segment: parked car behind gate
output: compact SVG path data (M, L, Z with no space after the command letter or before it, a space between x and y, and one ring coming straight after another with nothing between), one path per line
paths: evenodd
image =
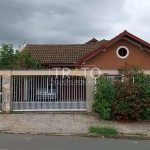
M36 95L36 99L42 101L46 101L44 100L49 101L55 101L57 98L57 86L53 84L52 79L51 77L50 81L47 77L47 80L45 84L43 85L45 86L39 85L41 86L37 88Z

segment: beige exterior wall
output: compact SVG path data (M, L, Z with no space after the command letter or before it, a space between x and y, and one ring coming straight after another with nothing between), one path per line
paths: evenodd
M56 75L56 72L55 70L26 70L22 71L24 70L20 71L11 71L7 70L9 71L0 71L0 74L1 76L6 74L7 75L11 76L12 74L12 76L15 75L25 76L30 75ZM80 69L76 71L74 70L70 70L70 74L69 72L68 75L85 76L86 74L86 76L91 74L90 71L90 69L87 69L85 74L85 71L83 69ZM107 73L112 75L116 75L118 74L118 70L116 69L100 69L100 74L104 74ZM144 73L146 74L150 74L150 70L148 69L143 69ZM98 74L98 71L93 70L92 72L93 76ZM58 74L57 75L63 75L62 71L58 71ZM67 70L65 70L65 74L67 74Z
M80 70L70 70L70 73L69 70L65 69L64 68L64 73L62 69L57 71L57 72L56 74L56 70L52 69L50 70L15 70L17 71L13 70L14 71L10 70L6 71L0 70L0 75L7 74L11 74L12 76L15 75L20 75L24 76L31 75L63 75L63 73L65 74L72 75L81 76L85 75L85 74L84 70L78 69Z

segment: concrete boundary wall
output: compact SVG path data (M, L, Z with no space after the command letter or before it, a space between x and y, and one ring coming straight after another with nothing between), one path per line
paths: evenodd
M0 74L2 77L2 101L3 99L2 106L2 111L5 112L11 112L11 76L17 76L15 75L21 76L44 75L56 75L56 70L2 70L1 69ZM94 82L90 82L94 80L93 79L91 76L91 70L89 69L88 68L85 73L85 70L80 70L81 69L77 70L70 70L69 74L67 75L84 76L86 75L87 82L86 85L86 102L87 112L92 112L92 104L94 100L93 92L94 90ZM117 69L101 69L100 72L102 74L114 75L118 75L118 73ZM62 70L58 70L57 73L57 75L63 75L63 74ZM93 72L93 76L98 76L98 72L96 71ZM145 70L143 71L147 74L150 74L150 70ZM65 69L65 73L68 73L67 69L66 71Z
M89 78L90 74L90 71L88 70L86 70L86 72L83 70L72 70L68 71L67 69L63 71L65 72L61 71L63 70L59 71L59 69L56 74L56 70L15 70L2 70L1 69L0 74L2 77L2 102L3 100L2 107L2 111L8 113L12 111L11 106L12 101L11 92L11 76L42 76L57 75L61 75L66 74L72 76L86 76L86 78ZM86 94L87 93L89 94L85 96L88 98L87 99L87 102L93 101L93 96L92 92L94 89L94 84L90 82L89 87L87 82ZM91 109L87 103L87 111L90 112L91 110ZM91 88L92 86L92 90ZM90 94L91 92L91 96Z

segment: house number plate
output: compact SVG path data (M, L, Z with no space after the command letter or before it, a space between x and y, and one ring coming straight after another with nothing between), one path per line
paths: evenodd
M3 84L8 84L9 83L9 79L3 79Z

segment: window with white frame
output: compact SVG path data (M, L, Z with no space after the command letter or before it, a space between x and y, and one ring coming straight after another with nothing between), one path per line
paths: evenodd
M123 59L128 57L129 53L129 49L128 48L124 46L121 46L117 48L116 53L119 58Z

